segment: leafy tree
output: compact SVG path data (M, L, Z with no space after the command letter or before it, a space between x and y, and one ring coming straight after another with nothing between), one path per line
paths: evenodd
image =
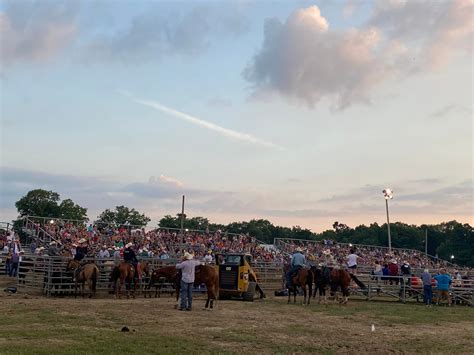
M39 189L35 189L28 192L28 193L15 203L17 209L20 216L21 217L29 215L29 216L50 217L58 217L60 213L58 202L60 199L60 195L56 192Z
M150 218L134 209L135 208L130 209L124 206L116 206L115 211L107 209L101 213L95 223L100 223L109 224L117 226L127 226L142 227L146 226L151 219Z
M67 200L63 200L59 206L59 217L63 219L78 220L88 220L87 215L87 208L84 208L75 203L70 199L65 199Z

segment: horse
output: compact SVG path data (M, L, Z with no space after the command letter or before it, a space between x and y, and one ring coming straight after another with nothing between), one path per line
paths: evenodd
M305 268L300 268L297 273L297 274L292 276L292 285L286 285L288 292L288 303L290 303L291 293L292 291L294 295L294 303L296 303L297 288L298 286L302 288L304 295L304 300L303 305L310 304L310 300L312 292L313 277L313 273L309 269ZM290 265L285 265L284 270L286 275L290 269ZM307 285L309 289L309 296L307 300Z
M198 265L195 269L195 280L194 285L198 285L205 284L207 291L207 298L205 308L206 309L212 310L214 306L214 301L218 300L219 288L219 279L217 270L211 265ZM160 278L164 277L167 281L172 283L176 291L176 300L178 305L179 296L180 294L181 272L174 266L168 266L153 271L150 278L150 281L146 289L150 290L154 285L156 288L156 284ZM158 291L156 291L155 296L156 297ZM177 308L176 304L175 308Z
M175 266L167 266L155 270L152 272L149 280L148 285L145 286L145 291L144 293L145 299L147 294L151 297L151 288L155 286L155 299L158 295L159 280L164 277L168 282L172 283L173 287L178 290L177 295L177 302L179 298L179 293L180 279L179 270L177 270Z
M326 303L326 288L328 287L329 283L329 269L325 268L324 269L316 267L317 266L313 266L312 265L311 270L313 273L314 280L315 286L313 297L314 299L316 296L317 291L318 293L318 303L321 303L321 297L323 297L323 302Z
M137 281L135 277L135 269L131 263L122 262L117 266L115 267L111 273L110 278L110 282L113 284L115 292L115 297L121 298L121 287L125 284L127 292L127 298L131 297L130 296L130 291L132 288L132 282L134 285L132 293L132 297L135 298L135 291L138 285Z
M342 269L336 268L332 268L329 273L329 281L330 291L331 297L334 297L335 301L337 301L336 294L337 290L340 289L343 295L343 299L339 302L347 305L349 293L349 286L352 279L360 288L366 289L366 287L355 275L348 272Z
M210 265L198 265L195 269L195 285L205 284L207 291L207 298L205 306L205 310L212 310L214 305L214 301L217 301L219 293L219 277L218 272L214 266Z
M95 295L96 291L97 284L100 272L98 268L95 264L91 263L86 264L82 266L79 261L72 259L67 263L66 271L74 271L75 291L75 297L77 297L77 289L78 283L81 283L81 294L84 298L84 290L85 282L87 282L90 291L89 298L92 298L92 295Z

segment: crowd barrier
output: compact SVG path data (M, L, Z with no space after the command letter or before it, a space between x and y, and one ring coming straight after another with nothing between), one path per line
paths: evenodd
M69 296L74 294L73 274L65 269L70 258L28 255L21 261L17 278L19 290L31 294L43 295L48 297ZM387 279L358 271L357 277L365 284L366 288L359 288L355 284L350 286L353 297L370 301L387 300L404 302L423 302L423 288L421 284L412 284L407 277L391 277ZM282 264L276 262L266 263L261 262L252 264L263 290L268 294L284 288L284 277ZM454 303L472 306L474 297L474 279L460 281L454 280L450 292ZM99 267L100 274L97 286L97 294L104 296L108 295L111 290L109 276L115 265L113 257L102 259L85 259L88 261L93 262ZM164 292L170 293L174 291L169 283L164 282L158 285L159 289L146 290L144 286L148 284L149 279L144 275L137 289L137 295L144 295L148 291L152 297L156 291L160 294ZM141 258L140 261L148 263L150 271L168 265L174 265L177 261L173 259L164 260L156 258ZM195 289L196 292L204 292L205 288L200 287ZM433 290L436 298L436 289Z

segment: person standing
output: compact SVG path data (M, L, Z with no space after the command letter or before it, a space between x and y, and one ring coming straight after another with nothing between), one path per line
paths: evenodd
M191 311L192 307L192 289L195 279L195 267L201 264L199 260L193 260L193 255L186 252L184 255L184 261L175 265L177 269L182 271L182 274L180 286L180 306L179 310L184 311Z
M449 288L451 284L452 280L450 276L447 274L445 269L441 269L440 274L434 277L437 283L438 297L438 306L442 299L446 299L449 307L450 305L451 307L451 299L449 293Z
M432 279L431 274L430 274L428 269L424 269L424 271L421 275L421 277L423 284L423 288L424 294L423 292L424 298L424 302L427 307L431 307L432 305Z
M347 258L348 259L347 266L348 264L349 272L352 273L356 273L357 269L357 262L358 256L359 255L355 254L355 249L350 249L350 253Z

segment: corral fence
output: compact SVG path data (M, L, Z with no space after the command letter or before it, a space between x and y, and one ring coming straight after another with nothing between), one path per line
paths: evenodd
M31 294L42 295L50 297L69 296L74 294L73 272L66 272L66 265L71 258L28 255L22 258L17 278L20 291ZM363 282L366 287L362 289L354 285L350 287L353 297L370 301L380 301L423 302L423 285L411 283L411 278L403 277L392 277L386 278L365 273L360 273L356 276ZM258 276L259 282L266 293L270 294L284 287L283 267L281 263L275 262L271 263L254 263L253 267ZM453 301L458 304L473 305L474 291L474 279L461 280L454 280L450 291ZM85 260L95 263L101 271L97 285L97 293L102 296L107 296L111 290L109 279L110 274L115 265L113 258L96 259L90 258ZM169 265L174 265L177 260L170 259L164 260L156 258L141 258L140 261L149 262L150 270ZM164 282L157 285L158 289L149 290L151 297L155 292L162 293L172 293L173 289L169 283ZM144 276L137 290L137 295L145 295L145 287L149 280ZM196 287L194 292L204 292L206 287ZM436 291L434 287L434 294L436 300ZM121 292L126 292L124 287Z

